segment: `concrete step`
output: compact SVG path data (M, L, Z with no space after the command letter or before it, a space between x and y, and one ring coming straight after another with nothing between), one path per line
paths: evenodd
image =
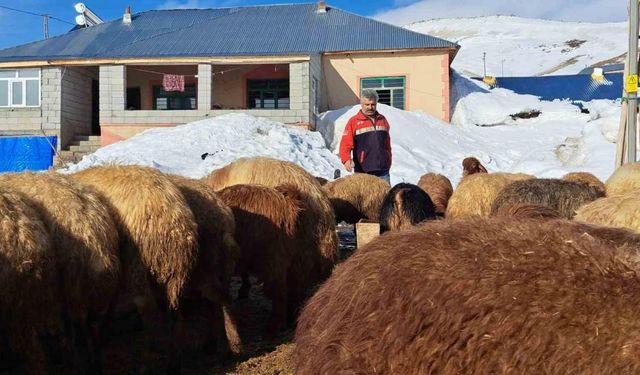
M81 141L75 140L71 142L71 145L82 146L90 146L97 147L97 148L101 147L101 142L100 140L96 141L95 140L91 141Z
M101 136L94 135L88 136L90 135L77 135L74 137L74 141L99 141L101 140Z
M75 152L92 153L99 149L99 146L87 145L73 145L69 146L69 151Z

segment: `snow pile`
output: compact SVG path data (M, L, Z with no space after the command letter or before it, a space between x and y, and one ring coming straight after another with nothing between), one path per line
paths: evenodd
M477 126L491 126L507 124L513 124L517 121L514 115L537 111L541 112L543 116L547 116L551 113L567 113L578 112L579 108L566 101L556 100L552 102L546 101L541 101L538 97L531 95L523 95L517 94L510 90L499 88L495 88L488 92L474 92L459 100L456 106L451 120L452 124L462 127Z
M460 99L464 98L470 94L477 92L484 93L489 92L489 88L483 82L476 80L467 78L454 70L451 70L451 88L450 109L450 113L455 113L455 108Z
M135 164L156 168L164 172L195 178L204 177L214 170L242 157L265 156L293 162L303 167L313 175L332 178L335 169L341 167L340 160L327 149L320 134L301 129L287 127L283 124L242 114L229 114L218 117L199 121L177 127L149 129L129 139L101 148L94 153L86 156L77 164L61 170L63 172L74 172L96 165L103 165L113 163L125 165ZM205 153L211 154L203 160L200 156Z
M390 121L393 161L391 172L392 183L405 182L416 183L421 175L427 172L439 173L448 177L455 186L459 180L462 172L461 161L468 156L474 156L481 160L490 172L500 171L529 173L541 177L556 178L572 171L589 171L604 181L612 172L616 146L604 136L606 129L617 126L620 107L619 103L607 101L592 104L599 109L599 117L594 121L590 114L581 113L578 107L566 102L542 102L534 97L513 94L508 100L513 104L512 109L539 108L544 112L537 118L510 120L508 126L480 127L476 126L464 127L453 126L423 113L406 112L384 105L379 105L378 110ZM337 153L341 135L348 119L360 110L358 105L324 113L318 126L331 150ZM471 98L475 95L487 95L486 99L470 100L467 109L470 118L483 117L485 112L496 113L503 111L504 102L499 100L488 100L497 95L471 94L466 98Z
M486 74L494 76L525 76L559 74L576 74L585 67L600 63L622 62L628 47L627 22L604 23L570 22L555 21L508 16L488 16L484 17L437 19L429 20L409 24L407 29L458 43L461 47L452 64L453 68L469 76L482 76L484 71L483 53L486 53Z

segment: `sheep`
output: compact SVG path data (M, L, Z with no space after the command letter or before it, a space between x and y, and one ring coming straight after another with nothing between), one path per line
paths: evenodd
M272 301L272 311L267 330L268 335L273 335L286 325L287 317L294 315L306 289L313 285L298 284L306 279L301 276L313 268L313 254L307 254L308 250L301 245L303 237L312 235L299 230L298 223L303 207L302 196L294 185L284 185L274 188L264 186L239 184L227 187L219 192L220 198L232 208L237 224L236 237L241 248L241 259L238 266L238 272L244 281L238 295L242 298L247 298L251 286L248 275L252 273L264 282L264 292Z
M212 189L201 181L174 175L167 175L180 191L194 215L198 229L198 245L199 249L198 258L188 284L188 293L192 295L198 295L213 304L214 315L212 317L211 327L214 331L222 354L228 348L233 354L239 354L242 348L242 343L237 331L235 320L231 313L229 291L230 280L240 256L240 249L235 239L236 225L233 213L229 207L224 203Z
M137 308L146 323L149 324L161 317L159 307L166 306L170 319L169 364L170 370L176 370L180 365L180 354L175 344L179 339L181 332L178 319L180 302L198 258L198 228L193 214L181 192L167 176L156 170L147 167L110 165L89 168L71 175L75 180L93 187L104 195L112 208L121 240L120 247L123 260L123 289L132 295Z
M436 215L434 206L428 194L416 185L404 183L399 183L390 190L385 197L380 209L380 232L404 230L425 220L435 219Z
M606 188L603 182L598 179L597 177L590 173L586 172L573 172L569 173L562 177L562 180L586 184L595 188L598 192L601 197L606 195Z
M435 221L401 233L392 233L379 237L338 267L303 309L295 334L294 365L297 374L405 374L576 373L639 373L640 367L638 340L640 325L636 312L640 299L640 280L637 276L640 251L640 237L623 230L621 235L614 235L615 229L605 227L605 232L564 220L512 220L508 218L470 218L461 220Z
M576 209L585 204L595 200L600 196L597 189L589 185L556 179L534 179L514 182L500 191L491 208L491 212L495 212L505 206L521 203L526 204L536 204L551 208L557 211L563 218L570 219L574 217Z
M318 183L322 186L326 185L329 181L325 178L317 176L314 176L314 177Z
M621 195L640 190L640 163L629 163L617 168L604 184L606 188L608 196L617 195Z
M536 204L516 203L514 204L504 205L495 211L491 211L491 216L497 216L510 217L518 219L558 219L562 218L559 212L549 207Z
M448 202L453 192L453 187L449 179L444 175L432 173L427 173L420 177L417 185L427 193L431 199L434 205L436 214L442 218L445 214Z
M46 373L51 371L51 364L47 359L47 349L42 340L45 336L58 335L62 329L60 298L56 287L58 274L56 264L56 257L51 247L51 238L49 232L43 222L39 211L31 201L19 194L3 188L0 192L0 327L1 336L7 337L11 350L25 358L32 373ZM2 365L6 365L8 356L2 356Z
M463 170L463 178L467 176L479 173L488 173L486 169L477 158L473 157L468 157L463 160L462 164Z
M327 183L324 187L333 207L337 222L344 221L348 223L355 223L362 219L378 221L382 202L385 196L391 187L387 182L378 177L363 173L358 173L349 175Z
M633 192L622 195L615 195L599 199L584 205L578 209L574 218L576 221L631 229L640 232L640 192Z
M449 200L445 217L450 218L460 218L474 216L489 216L491 210L491 206L500 191L505 187L515 181L530 179L534 177L524 174L496 173L487 174L479 173L478 174L470 175L462 179Z
M303 231L310 231L314 234L311 240L303 246L309 250L308 254L314 254L314 259L317 259L313 272L309 272L307 276L313 280L320 281L329 276L338 258L337 236L335 230L335 217L328 197L317 181L306 171L294 163L263 157L256 157L252 158L241 158L222 168L214 171L203 180L217 191L225 187L237 184L259 184L272 187L288 183L296 186L305 197L305 205L300 224Z
M106 202L94 189L76 183L67 177L56 173L20 173L0 175L0 188L10 189L28 196L37 206L52 237L53 247L60 281L59 285L64 317L68 322L66 334L73 339L72 349L77 351L83 362L82 366L89 366L96 370L100 367L100 337L110 309L117 295L120 272L118 249L118 233L110 211Z

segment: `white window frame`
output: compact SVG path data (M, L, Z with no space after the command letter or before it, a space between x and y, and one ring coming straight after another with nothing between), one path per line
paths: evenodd
M0 77L0 81L6 81L8 85L8 102L6 106L0 104L0 108L37 108L41 106L41 98L42 92L41 79L42 73L41 69L38 69L38 77L19 77L19 71L28 69L2 69L1 71L14 71L14 77ZM27 81L38 81L38 101L37 105L26 105L27 91ZM17 82L22 84L22 99L20 104L13 104L13 83ZM27 70L32 70L32 68Z

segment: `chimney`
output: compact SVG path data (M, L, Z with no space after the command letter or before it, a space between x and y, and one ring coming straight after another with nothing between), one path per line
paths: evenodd
M131 11L130 6L127 6L125 10L125 12L122 19L123 24L130 25L132 21L131 16Z
M318 1L317 6L317 11L315 11L319 14L326 13L327 11L327 7L326 2L321 0L322 1Z

